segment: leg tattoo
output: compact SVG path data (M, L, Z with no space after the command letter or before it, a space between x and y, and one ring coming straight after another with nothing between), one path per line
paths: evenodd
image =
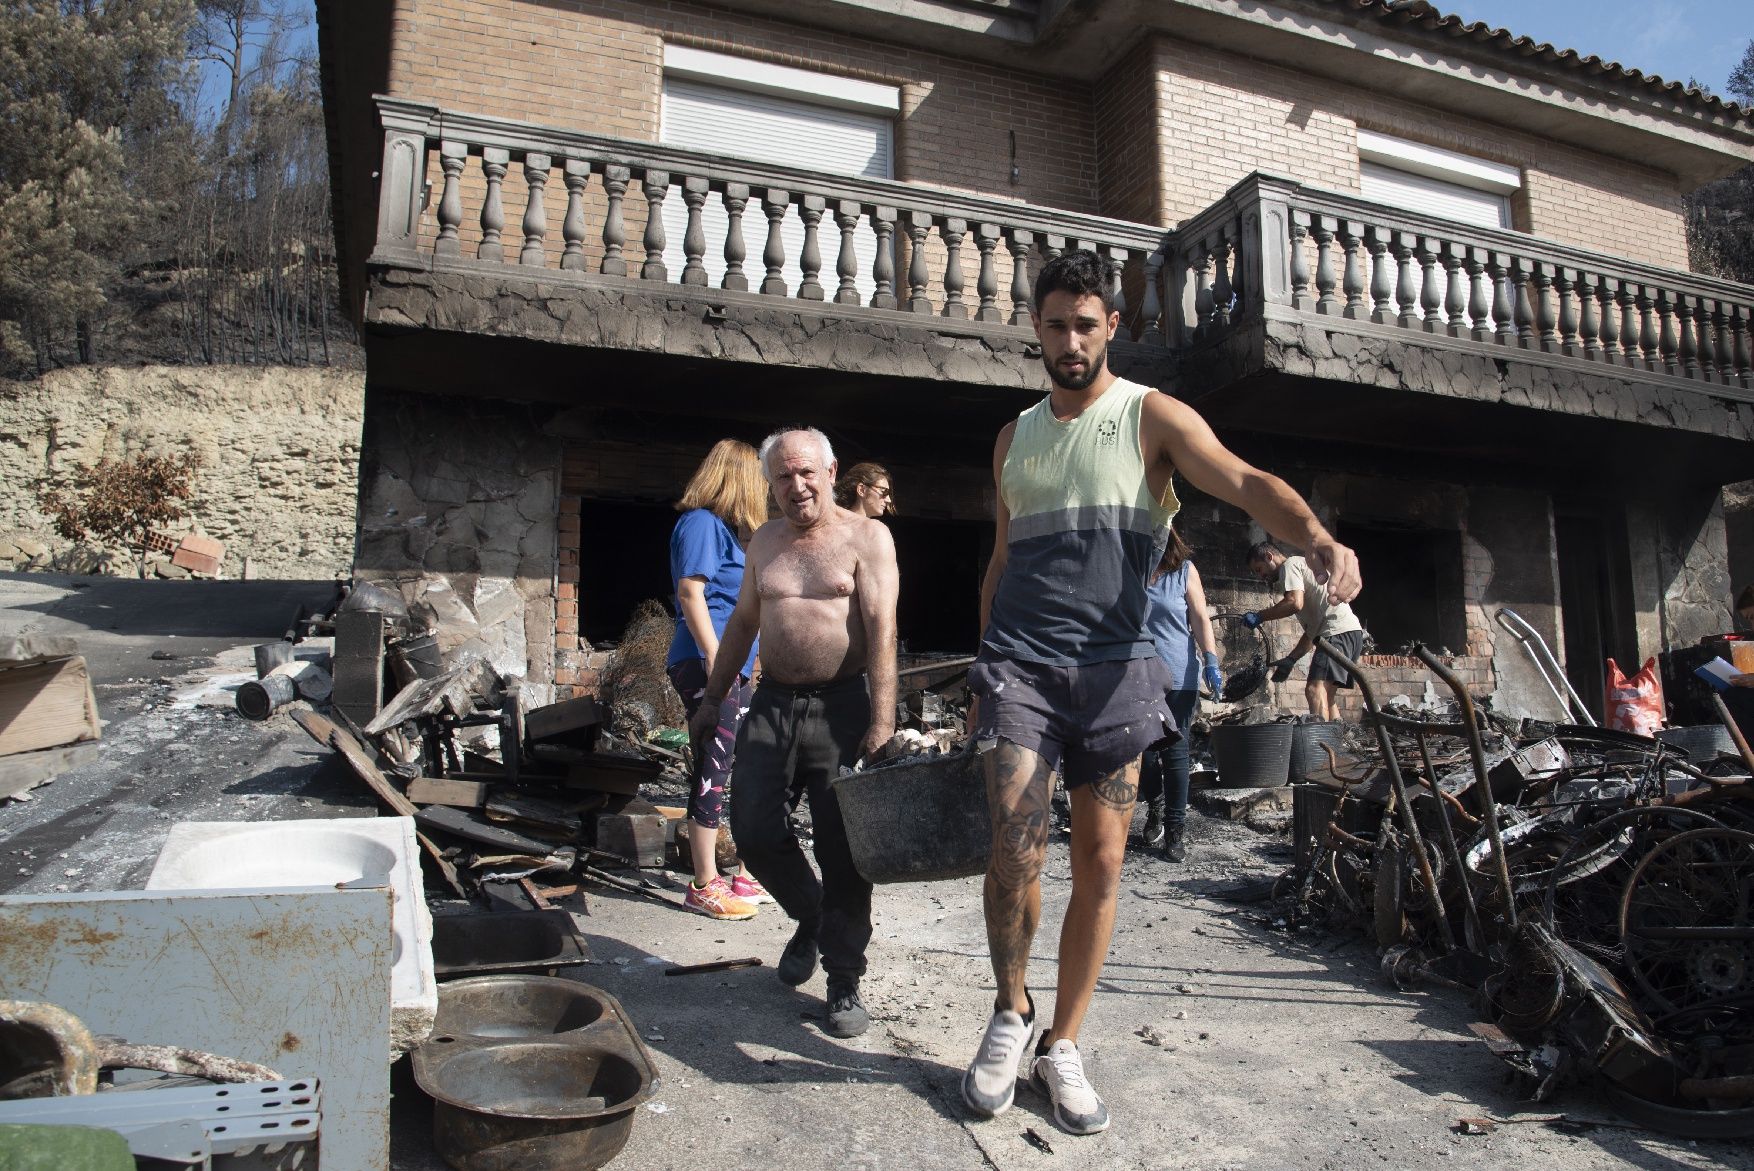
M987 755L986 772L993 833L992 856L983 892L990 951L1001 1004L1023 1005L1025 971L1040 911L1039 879L1048 838L1051 773L1038 754L1003 741Z
M1139 761L1135 760L1123 766L1120 770L1091 782L1091 792L1098 802L1108 808L1118 811L1130 811L1137 798L1137 783L1139 772Z

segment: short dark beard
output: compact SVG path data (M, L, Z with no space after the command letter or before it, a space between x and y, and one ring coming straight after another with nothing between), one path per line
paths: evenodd
M1056 365L1045 360L1044 364L1051 382L1057 387L1070 391L1082 391L1089 388L1105 369L1105 354L1087 363L1085 373L1077 378L1070 378L1059 371Z

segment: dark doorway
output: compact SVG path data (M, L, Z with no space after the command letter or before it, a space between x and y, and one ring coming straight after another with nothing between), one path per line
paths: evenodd
M1630 560L1624 514L1588 504L1569 505L1556 502L1554 516L1564 648L1564 667L1569 681L1595 719L1602 719L1607 659L1612 657L1629 675L1638 669L1636 631L1631 605Z
M1337 524L1336 539L1354 549L1364 570L1366 588L1351 605L1380 653L1394 653L1414 642L1460 655L1466 648L1466 626L1462 576L1462 541L1460 532L1343 521Z
M899 639L908 653L925 654L939 653L972 654L979 637L979 593L993 534L992 523L899 517L891 521L901 580L897 622Z
M579 623L581 636L596 646L619 639L635 607L645 599L658 599L674 614L673 584L669 580L669 540L678 515L669 503L620 501L584 498L580 509Z

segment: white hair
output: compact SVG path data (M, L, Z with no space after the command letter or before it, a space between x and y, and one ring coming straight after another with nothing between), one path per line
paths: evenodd
M821 449L824 469L834 464L835 459L831 444L826 435L819 430L811 427L784 427L772 433L764 439L759 448L758 456L765 475L770 473L768 459L772 451L784 436L795 433L806 434L815 440Z

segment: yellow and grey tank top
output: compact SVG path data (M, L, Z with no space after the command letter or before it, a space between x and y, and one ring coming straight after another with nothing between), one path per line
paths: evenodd
M1140 416L1144 397L1157 391L1119 379L1078 417L1063 422L1055 418L1048 397L1021 414L1001 471L1000 492L1010 517L1007 563L993 601L983 644L1008 658L1059 666L1144 658L1157 653L1146 629L1148 577L1159 561L1178 503L1170 486L1159 501L1151 495L1140 445Z

